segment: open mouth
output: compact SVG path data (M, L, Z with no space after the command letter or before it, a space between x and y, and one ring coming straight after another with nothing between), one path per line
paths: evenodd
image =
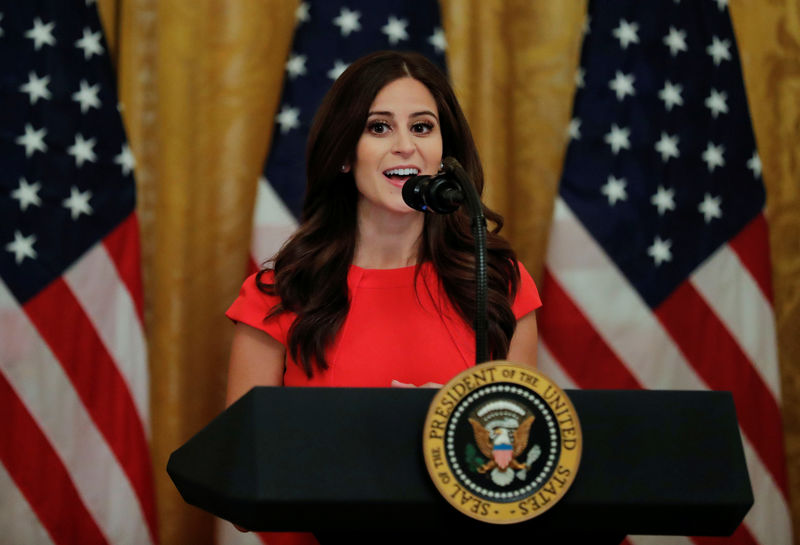
M411 167L406 168L400 168L390 169L383 172L384 176L386 176L393 185L402 186L409 178L419 174L419 169Z

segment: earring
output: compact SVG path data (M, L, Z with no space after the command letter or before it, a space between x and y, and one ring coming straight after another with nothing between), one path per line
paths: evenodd
M347 165L343 164L340 166L340 170L342 173L346 173L348 169Z
M443 163L444 162L440 162L440 170L442 170L444 166Z

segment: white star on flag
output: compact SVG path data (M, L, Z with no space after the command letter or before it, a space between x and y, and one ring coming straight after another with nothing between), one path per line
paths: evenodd
M72 99L80 104L81 113L85 113L92 107L99 109L101 106L101 102L98 97L100 86L98 83L91 86L84 80L80 80L80 90L72 94Z
M708 223L713 219L717 219L722 217L721 204L721 197L712 197L709 193L705 193L704 198L698 207L698 210L703 214L705 222Z
M361 30L361 25L359 21L361 14L357 11L352 11L345 7L340 10L340 13L337 17L333 19L333 23L340 28L341 36L349 36L352 32Z
M658 96L664 103L667 111L671 111L672 107L676 105L680 106L683 105L683 100L681 94L682 90L682 86L678 84L672 84L668 79L663 87L659 92Z
M32 39L34 42L34 50L39 51L43 45L55 45L56 41L52 33L55 26L54 22L44 24L38 16L34 20L34 27L25 33L25 37Z
M72 220L76 220L81 214L92 215L93 211L92 207L88 204L92 196L91 191L87 190L83 192L79 191L77 187L72 186L70 192L70 197L64 199L62 203L64 207L70 210Z
M399 19L393 16L389 16L388 23L381 28L382 32L387 35L390 44L395 45L402 40L407 40L409 36L406 28L408 25L408 21L404 19Z
M670 26L669 33L664 37L663 42L670 50L672 57L676 56L679 52L688 50L688 47L686 43L686 31L676 29L672 26Z
M301 2L298 6L295 11L295 18L296 24L300 24L306 22L310 20L309 11L309 6L307 2Z
M299 121L299 115L300 113L298 108L294 108L284 105L279 113L276 117L276 121L280 126L281 133L286 133L293 129L298 128L300 124Z
M667 162L670 157L676 158L679 157L678 143L679 139L677 135L673 135L671 136L664 132L662 132L659 141L656 143L655 148L660 154L663 162Z
M101 55L104 50L101 44L101 39L102 35L100 31L93 32L88 28L84 28L82 38L75 42L75 46L83 50L85 59L88 60L94 55Z
M618 28L613 29L612 33L619 41L622 48L626 50L630 43L639 43L638 30L638 23L630 23L623 19L621 19Z
M609 205L613 206L618 201L623 201L627 200L627 194L626 189L627 181L623 178L618 179L612 175L609 175L607 179L607 183L601 187L601 191L608 199Z
M6 244L5 249L15 255L15 261L17 265L21 264L24 259L26 258L36 259L37 253L33 246L37 239L37 237L33 234L24 237L18 230L15 230L14 237L14 241Z
M26 211L29 205L37 206L41 206L41 200L37 193L41 188L41 182L36 182L30 185L25 178L20 178L20 186L11 193L12 198L18 200L20 208L23 212Z
M672 242L668 239L663 241L659 236L656 236L653 244L649 247L647 252L650 257L652 257L656 266L660 266L664 262L668 262L672 260L671 247Z
M41 98L46 100L50 99L52 95L47 87L50 81L50 77L46 76L40 79L32 70L29 74L28 82L19 87L21 91L29 95L30 104L35 104Z
M753 154L746 164L747 168L751 170L755 178L761 177L762 167L760 157L757 151L754 151Z
M716 145L711 142L708 142L706 150L702 153L702 159L707 165L709 172L711 172L717 167L721 167L725 165L724 154L724 145Z
M570 139L580 139L581 135L580 129L581 121L579 118L573 118L569 123L568 130L567 132Z
M122 170L122 174L126 176L135 168L135 159L127 143L123 145L120 153L114 157L114 163L120 165Z
M292 53L286 64L286 69L290 78L294 79L298 76L305 75L307 72L306 65L307 57L303 55Z
M35 151L46 152L48 147L44 141L44 137L47 133L47 131L44 127L40 129L36 130L28 123L25 124L25 134L15 139L15 142L25 147L25 151L26 157L31 157Z
M96 139L92 138L85 140L81 133L76 133L74 144L67 149L67 153L73 156L78 167L81 167L85 161L94 162L96 161L96 155L93 149L96 143Z
M715 89L711 89L710 94L704 101L705 106L711 110L712 116L716 119L720 113L728 113L728 107L726 102L727 98L727 94L723 91L719 92Z
M585 70L583 67L579 67L576 72L574 80L577 88L583 88L585 85Z
M728 40L719 40L715 35L712 39L712 43L706 48L706 51L713 59L715 66L719 66L724 59L730 61L732 58L730 51L731 42Z
M604 141L610 145L615 156L622 149L630 149L630 140L629 142L630 131L627 127L619 128L616 124L612 124L611 131L604 136Z
M428 38L428 42L434 47L437 52L441 53L445 51L447 47L447 43L444 31L441 27L437 27L432 35Z
M624 74L620 71L616 71L615 78L609 82L609 88L615 91L617 100L621 101L628 95L632 96L635 95L635 89L633 83L635 78L634 78L633 74Z
M346 70L349 65L343 62L339 59L337 59L334 64L333 68L332 68L327 72L327 76L334 81Z
M664 215L667 210L675 210L676 205L674 199L674 189L671 188L667 189L660 185L659 185L656 193L652 195L650 202L657 208L659 215Z

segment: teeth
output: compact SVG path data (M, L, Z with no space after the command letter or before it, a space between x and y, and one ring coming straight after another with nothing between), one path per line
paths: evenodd
M412 168L400 168L398 169L392 169L385 171L384 175L393 176L412 176L418 174L418 169Z

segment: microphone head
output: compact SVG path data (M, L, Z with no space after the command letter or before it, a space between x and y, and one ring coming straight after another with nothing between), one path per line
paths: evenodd
M435 176L416 176L408 179L403 186L402 193L404 202L413 209L425 212L434 212L438 214L447 214L456 211L463 200L463 195L457 182L451 179L445 173L440 173Z
M431 179L423 194L428 209L438 214L448 214L456 211L463 200L463 195L457 181L446 174L441 174Z
M427 210L424 194L431 178L430 176L421 175L409 178L404 184L402 188L402 196L405 203L413 209L423 212Z

